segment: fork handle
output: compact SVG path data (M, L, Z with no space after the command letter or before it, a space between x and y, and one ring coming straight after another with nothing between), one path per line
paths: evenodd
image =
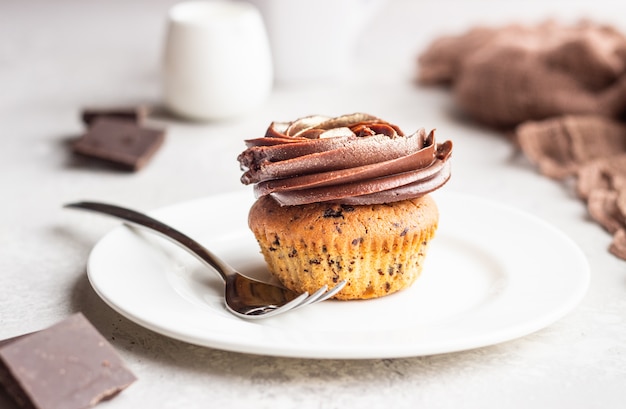
M87 210L104 214L122 219L128 224L146 229L156 233L180 246L184 249L189 251L201 261L209 266L218 273L224 282L226 283L227 277L232 270L227 264L199 243L183 233L166 224L147 215L134 210L106 203L85 201L67 204L63 207Z

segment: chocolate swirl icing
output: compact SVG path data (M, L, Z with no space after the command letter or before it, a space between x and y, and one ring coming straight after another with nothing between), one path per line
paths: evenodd
M329 202L356 205L388 203L422 196L439 188L450 179L451 141L436 144L434 129L427 134L423 128L407 136L396 126L371 115L357 113L333 118L321 116L310 116L291 122L272 122L264 137L246 140L247 149L239 155L238 160L244 173L240 180L245 184L253 184L256 197L270 195L282 205L299 205L317 202Z

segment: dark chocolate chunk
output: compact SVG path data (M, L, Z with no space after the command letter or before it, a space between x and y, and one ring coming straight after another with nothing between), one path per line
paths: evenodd
M343 209L339 208L327 208L324 212L323 217L326 218L344 218L343 211Z
M74 143L73 148L76 153L100 159L117 164L130 170L136 171L144 167L163 143L165 136L165 130L149 128L124 120L109 118L98 118L83 136Z
M80 312L63 321L44 330L7 340L0 347L0 383L22 408L45 409L75 409L92 407L102 400L111 398L133 383L137 379L125 366L116 351Z
M82 112L81 116L83 123L89 127L94 123L96 119L105 117L108 118L128 120L138 124L142 124L148 115L149 111L148 107L143 105L133 107L119 107L97 108L85 108Z

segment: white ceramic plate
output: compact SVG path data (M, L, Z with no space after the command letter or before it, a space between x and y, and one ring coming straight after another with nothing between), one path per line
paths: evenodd
M353 359L407 357L451 352L486 346L523 336L547 326L571 311L585 295L589 279L588 263L579 248L566 236L536 217L511 208L471 197L447 193L435 195L441 212L440 227L429 251L422 276L410 289L375 300L342 302L328 301L285 315L267 319L250 321L239 319L225 310L222 301L222 284L218 277L181 249L160 237L121 226L108 234L94 247L88 262L89 279L96 292L112 308L140 325L170 337L196 344L231 351L289 357ZM238 192L184 203L159 210L154 215L194 237L235 266L255 277L266 277L263 261L253 236L247 227L247 212L253 200L250 192Z

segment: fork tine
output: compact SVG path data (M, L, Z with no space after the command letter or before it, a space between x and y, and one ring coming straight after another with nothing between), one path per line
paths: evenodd
M267 318L298 309L305 306L310 305L329 299L341 290L345 286L347 282L346 280L342 280L334 287L327 291L328 287L327 284L323 286L314 293L310 295L306 292L301 294L295 299L286 304L279 307L267 313L267 309L263 314L256 315L253 311L246 313L243 317L248 319Z
M336 294L343 289L343 287L347 284L347 280L342 280L334 287L327 292L321 297L313 302L316 303L324 301L332 297Z
M327 292L328 287L329 286L325 285L312 294L299 305L296 307L299 308L308 305L315 302Z
M342 280L336 285L334 287L327 291L328 287L326 284L306 299L299 305L293 308L298 309L305 306L310 305L326 300L330 298L339 292L345 286L347 282L346 280Z

